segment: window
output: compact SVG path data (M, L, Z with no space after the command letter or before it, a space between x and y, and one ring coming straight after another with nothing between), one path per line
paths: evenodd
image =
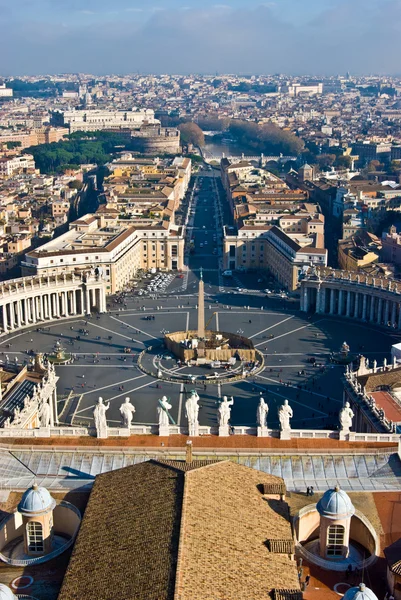
M344 539L345 531L344 527L341 525L332 525L328 527L327 538L327 556L342 556L343 554Z
M43 552L44 548L43 539L43 531L42 524L39 522L32 521L27 524L28 550L31 552Z
M73 262L76 262L76 258L73 258Z

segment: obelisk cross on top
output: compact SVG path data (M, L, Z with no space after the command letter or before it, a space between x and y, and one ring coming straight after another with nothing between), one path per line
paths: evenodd
M205 328L204 305L204 289L203 272L201 267L200 271L200 275L198 299L198 337L203 340L205 336Z

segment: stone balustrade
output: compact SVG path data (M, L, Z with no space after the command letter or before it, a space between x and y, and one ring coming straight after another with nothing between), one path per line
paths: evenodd
M89 314L94 310L101 313L106 311L106 286L101 278L92 273L84 274L70 274L26 277L5 281L0 284L0 329L4 334L26 326L30 326L56 319Z
M344 317L380 326L401 330L401 283L388 279L329 269L322 269L314 274L307 275L300 283L301 302L300 307L302 311Z

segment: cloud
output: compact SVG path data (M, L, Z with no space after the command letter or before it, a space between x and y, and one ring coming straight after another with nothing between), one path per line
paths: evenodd
M40 11L29 17L3 17L3 31L0 40L0 73L20 73L80 71L102 74L109 72L171 72L175 73L204 72L315 74L357 73L400 73L398 56L401 50L401 0L318 0L323 7L317 13L317 0L309 0L301 5L311 10L312 17L300 24L285 18L290 6L299 7L295 0L278 0L260 5L252 4L252 0L232 0L232 6L205 0L194 8L191 0L184 6L177 0L165 0L162 6L143 6L142 2L130 0L116 0L112 6L105 0L62 0L58 3L68 8L58 20L52 12L53 24L49 28L48 15L40 17ZM68 16L74 9L87 16L84 21ZM0 0L0 16L2 8L10 0ZM50 0L34 0L43 6ZM91 16L97 27L90 28ZM64 29L59 29L60 23L66 23ZM287 8L280 14L279 6Z

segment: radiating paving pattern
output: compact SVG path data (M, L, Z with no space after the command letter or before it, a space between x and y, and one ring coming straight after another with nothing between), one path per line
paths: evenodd
M328 455L320 454L243 455L205 454L196 454L196 459L218 458L231 460L262 471L283 477L289 490L302 491L308 486L314 486L315 491L328 489L338 483L344 490L401 490L401 462L398 455L390 452L384 452L359 455L345 454ZM32 471L36 474L38 484L53 489L73 489L92 485L95 475L155 458L183 459L183 454L165 453L137 453L128 451L102 452L67 451L57 450L34 451L28 450L13 451L14 455ZM0 459L0 489L24 489L32 483L33 475L15 458L3 449Z

